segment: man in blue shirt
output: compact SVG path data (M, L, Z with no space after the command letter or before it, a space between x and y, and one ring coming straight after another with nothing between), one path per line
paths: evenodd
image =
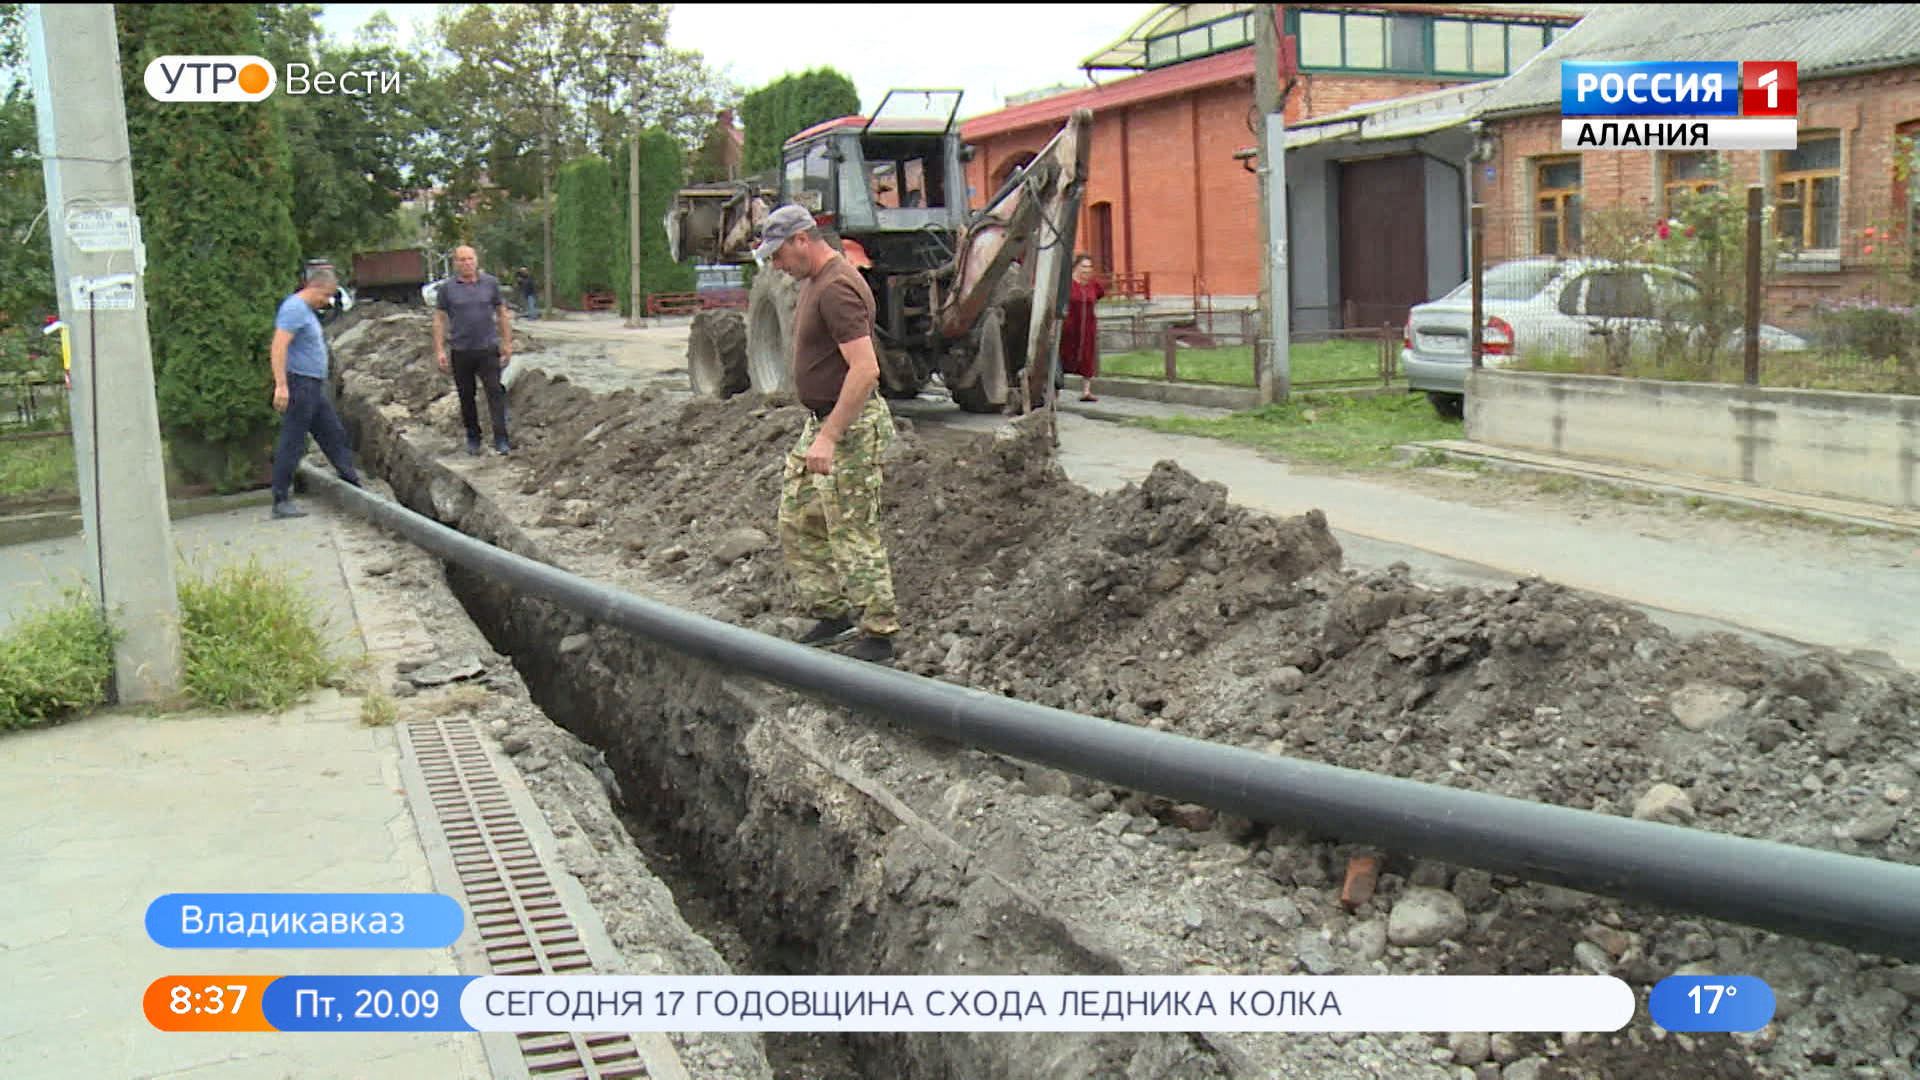
M510 362L512 347L512 314L495 276L479 272L477 254L471 246L456 247L453 256L454 274L443 282L437 298L433 329L437 366L453 375L466 434L466 452L479 455L481 445L476 403L476 378L485 384L495 451L503 455L509 452L505 391L500 380L500 371Z
M272 406L282 414L282 427L272 466L273 518L290 518L306 516L290 499L294 469L305 452L307 434L311 433L342 479L359 487L360 478L354 466L346 432L324 391L328 367L327 349L316 312L330 303L337 289L337 276L331 268L316 269L299 290L282 301L277 312L270 351L274 388Z

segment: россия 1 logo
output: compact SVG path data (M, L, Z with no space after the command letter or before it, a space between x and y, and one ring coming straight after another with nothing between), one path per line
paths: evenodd
M1570 150L1635 148L1644 149L1787 150L1797 147L1797 63L1788 61L1597 62L1567 61L1561 63L1562 99L1562 146ZM1595 122L1594 117L1623 118Z
M162 102L255 102L269 97L279 82L274 66L259 56L169 55L155 58L144 70L144 85L150 96Z

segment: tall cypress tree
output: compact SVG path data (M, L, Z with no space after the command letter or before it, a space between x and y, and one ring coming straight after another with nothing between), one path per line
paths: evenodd
M572 300L587 291L614 291L624 276L618 270L626 256L626 231L616 226L625 219L615 201L613 184L608 163L603 158L588 156L573 160L562 167L557 178L554 229L555 252L554 285L556 296Z
M269 345L276 305L298 284L300 257L291 212L293 188L288 147L275 98L256 103L159 103L146 94L142 79L149 60L167 54L258 54L263 51L257 11L251 4L118 5L117 8L124 88L137 201L148 258L146 286L160 420L183 472L228 489L260 472L276 419L270 405Z
M743 169L749 173L761 173L779 167L781 148L788 138L820 122L858 113L861 107L857 88L847 76L831 68L820 68L797 75L786 75L743 97L741 117L744 126Z

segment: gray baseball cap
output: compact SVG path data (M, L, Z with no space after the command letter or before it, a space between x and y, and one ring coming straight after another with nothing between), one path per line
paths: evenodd
M816 228L816 222L812 214L800 205L788 204L775 209L764 221L762 227L762 241L752 250L755 260L763 263L795 235Z

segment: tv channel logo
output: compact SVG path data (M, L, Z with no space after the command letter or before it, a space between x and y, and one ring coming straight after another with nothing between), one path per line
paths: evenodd
M1797 88L1797 62L1767 61L1742 62L1742 92L1741 115L1752 117L1796 117L1798 113Z
M271 95L280 82L273 65L261 57L240 55L169 55L155 58L144 70L144 85L150 96L163 102L257 102Z
M1797 115L1797 63L1784 61L1646 62L1601 62L1567 61L1562 63L1562 116L1792 117Z

